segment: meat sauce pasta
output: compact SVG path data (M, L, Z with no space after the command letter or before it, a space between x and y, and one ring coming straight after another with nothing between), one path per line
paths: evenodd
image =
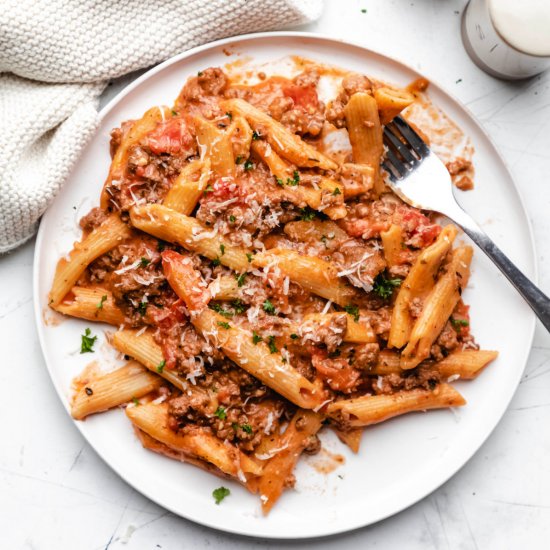
M320 451L319 430L331 429L356 453L363 428L409 412L465 405L465 400L450 383L457 378L474 379L498 353L480 350L470 332L468 307L460 297L468 282L472 248L456 245L457 227L440 225L431 214L407 206L388 189L380 164L384 154L382 126L399 113L418 112L426 100L416 85L402 90L359 74L340 72L334 97L321 101L318 84L325 67L311 63L293 78L260 74L258 83L249 84L219 68L208 68L189 78L172 107L152 107L138 120L125 121L111 133L111 163L98 206L81 219L83 237L58 264L49 298L50 307L65 315L112 325L109 341L128 363L115 371L83 373L75 382L72 413L76 420L121 405L145 448L236 481L258 496L266 514L286 488L294 486L294 468L301 455ZM429 137L429 129L419 125L418 130ZM336 135L342 143L329 147Z

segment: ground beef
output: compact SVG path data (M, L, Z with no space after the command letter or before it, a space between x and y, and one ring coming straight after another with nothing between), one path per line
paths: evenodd
M372 391L377 394L383 394L392 393L402 390L410 390L420 388L422 389L433 390L440 381L440 376L438 371L432 365L426 364L418 367L409 371L404 371L400 374L395 373L373 379L372 384Z
M331 258L338 268L340 273L344 276L355 286L359 288L363 288L366 292L370 292L375 278L379 273L385 269L386 265L385 259L377 247L370 243L365 243L354 239L350 239L344 243L333 253Z
M95 207L86 215L80 220L80 226L85 233L89 233L99 226L107 219L108 215L104 210L99 207Z
M432 347L430 351L431 356L437 361L441 360L448 355L448 353L456 349L459 345L457 332L448 320Z
M326 119L340 129L345 126L345 116L344 109L351 96L355 93L360 92L365 92L372 95L372 84L366 76L359 74L351 74L343 78L342 83L342 89L336 98L330 102L326 111Z
M357 368L364 370L368 370L373 366L377 364L380 349L378 343L366 343L354 347L354 360L353 365Z
M423 308L423 301L420 297L415 297L409 305L409 311L412 317L414 318L418 318L422 312Z
M305 440L304 444L305 446L303 451L305 454L312 455L319 453L322 445L320 440L318 436L315 434L310 436Z
M182 91L182 97L189 101L196 101L200 100L205 96L217 96L223 94L228 84L228 78L221 68L208 68L199 72L197 76L188 79Z
M185 433L197 426L208 427L218 438L236 443L242 450L253 451L265 436L274 433L279 424L279 420L285 413L287 406L285 401L274 396L271 391L244 371L232 366L228 361L215 365L206 376L197 381L197 389L182 394L169 401L170 428Z
M317 345L323 345L329 353L334 352L342 342L347 326L347 315L343 312L342 314L330 316L327 320L321 323L314 321L306 321L301 324L298 333L301 338L302 345L312 344Z

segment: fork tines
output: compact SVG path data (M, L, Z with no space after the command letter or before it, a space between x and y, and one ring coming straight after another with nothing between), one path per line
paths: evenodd
M398 116L384 127L383 135L384 143L387 146L386 157L382 165L392 178L397 179L403 178L407 173L415 168L430 152L429 148L424 142L402 117Z

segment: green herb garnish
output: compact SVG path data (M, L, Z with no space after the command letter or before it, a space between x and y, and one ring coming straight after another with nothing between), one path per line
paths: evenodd
M278 351L278 349L275 344L275 336L271 335L270 335L267 342L271 354L279 352Z
M252 135L252 139L254 140L258 140L260 139L260 135L255 131L253 131Z
M347 313L353 317L355 322L358 322L360 314L359 315L359 310L358 306L352 305L348 305L344 307L344 309Z
M273 314L276 312L275 307L269 299L266 299L263 304L263 308L266 313Z
M143 257L140 260L140 267L145 267L149 264L151 260L147 258Z
M299 337L296 333L292 333L291 335L290 333L290 338L293 340L295 340L299 338Z
M94 344L97 339L97 336L91 336L91 331L89 328L85 328L85 332L81 337L81 354L89 352L94 352L93 348Z
M209 308L223 316L227 318L232 318L234 314L231 312L225 309L219 304L214 302L210 302L208 305Z
M156 370L158 374L162 373L166 364L166 362L164 359L157 365Z
M107 295L103 295L100 300L100 301L96 306L97 310L101 310L103 309L103 305L104 303L107 299Z
M244 169L247 171L249 171L253 169L254 167L254 165L252 161L248 159L244 164Z
M219 406L215 412L214 414L220 419L223 420L225 420L227 416L225 408L221 406Z
M219 326L225 329L230 329L230 327L229 323L225 322L218 321L217 324Z
M337 187L333 190L332 194L333 196L337 196L341 194L341 191L339 187Z
M138 308L138 310L141 316L144 316L146 313L148 304L146 303L148 302L140 302Z
M392 296L394 288L399 287L401 284L402 280L398 278L390 279L391 278L386 278L384 274L380 273L375 277L373 288L373 292L379 296L384 299L388 299Z
M237 281L238 287L242 287L244 285L246 277L246 273L243 273L239 275L235 275Z
M253 331L252 334L252 341L254 345L256 345L260 342L262 341L262 337L255 331Z
M230 490L222 486L216 489L212 492L212 496L213 496L217 505L228 496L230 495Z
M469 326L469 321L464 319L458 319L450 318L450 321L452 325L455 330L459 330L463 327L465 327Z

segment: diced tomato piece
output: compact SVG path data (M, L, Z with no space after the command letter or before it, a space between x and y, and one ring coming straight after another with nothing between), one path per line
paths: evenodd
M355 389L360 379L360 373L349 365L347 361L343 359L330 359L325 351L316 349L312 355L312 364L323 381L333 390L348 393Z
M316 87L312 86L300 86L293 84L283 88L283 93L286 97L290 97L294 102L295 106L303 107L304 109L317 108L319 103Z
M184 300L190 311L200 311L208 304L209 298L209 294L205 283L200 273L195 270L189 258L181 255L172 250L165 250L162 254L162 263L164 273L170 285L179 297Z
M188 149L193 143L194 138L188 129L184 121L180 118L174 118L160 123L157 127L147 138L147 145L154 154L168 153L173 154L179 153L183 149Z

